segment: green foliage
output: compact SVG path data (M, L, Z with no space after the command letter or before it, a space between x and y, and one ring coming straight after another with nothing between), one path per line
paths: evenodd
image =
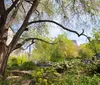
M38 41L37 41L35 45L35 47L37 48L33 49L32 54L34 62L35 61L43 61L43 62L51 60L50 59L50 54L53 48L53 45L52 44L48 44L44 42ZM45 38L47 39L43 39L49 42L53 42L48 38Z
M24 54L22 54L18 56L11 55L8 61L8 66L10 66L14 64L16 64L20 65L29 60L27 58Z
M86 43L80 46L80 48L79 53L80 57L84 59L85 58L91 59L91 57L97 53L100 53L100 42L99 44L100 38L100 28L96 29L94 28L92 32L92 36L94 36L89 40L92 40L88 43Z
M89 42L89 46L94 52L95 54L96 52L99 53L100 51L100 28L96 29L94 28L92 32L93 39L92 37L90 44Z
M24 62L20 67L21 70L34 70L35 68L35 64L31 61L27 61L29 62Z
M19 67L18 58L17 58L13 56L13 57L8 60L8 68L11 69L17 69Z
M12 70L15 69L21 69L21 64L22 66L24 62L28 61L28 60L26 56L22 54L23 55L15 56L11 55L9 59L7 64L8 64L7 68L11 70L12 68Z
M12 81L6 80L2 81L0 81L0 85L12 85Z
M38 8L40 8L38 9L43 11L41 12L44 12L48 14L50 16L54 14L54 8L53 10L54 6L51 0L49 1L42 0L41 3L43 4L39 4Z
M82 46L81 44L79 51L79 56L83 59L87 59L85 58L90 59L91 59L94 53L93 53L92 49L89 48L87 44L83 44Z
M38 68L38 70L37 68L35 72L34 70L32 74L34 77L34 79L36 83L36 85L53 85L53 82L57 81L57 80L59 76L59 74L52 68Z
M90 84L95 85L99 85L100 84L100 80L99 75L98 77L95 73L96 65L90 64L85 64L80 62L80 60L74 59L70 60L65 62L68 68L69 69L65 70L67 71L62 74L62 78L61 79L63 80L58 80L58 82L55 82L55 85L92 85ZM92 82L95 81L94 83Z
M13 79L9 80L10 81L6 80L2 81L1 79L0 84L1 85L14 85L12 84L18 85L16 84L20 85L21 83L22 82L26 80L26 81L30 79L31 80L33 81L33 84L38 85L100 85L100 73L97 72L97 69L100 69L100 61L87 64L80 62L80 59L71 59L61 62L55 62L53 63L53 67L41 67L43 68L37 67L35 65L35 68L33 67L34 65L32 61L23 63L22 67L24 67L24 70L31 70L31 77L25 76L22 77L24 78L20 77L22 78L17 80ZM63 68L63 65L66 65L67 67L67 68L63 73L59 74L56 70L58 68Z
M72 41L68 39L66 35L59 35L58 37L53 40L55 41L52 41L48 38L44 40L50 41L54 43L57 42L57 44L52 45L42 42L37 41L36 44L36 48L33 50L32 55L34 60L41 61L54 61L54 62L58 61L62 61L66 58L73 58L74 56L74 58L78 56L78 52L77 48L73 43Z
M18 62L17 57L16 59L15 57L11 59L12 66L17 65L18 65Z
M99 82L99 77L95 75L92 77L85 76L83 75L83 76L75 76L75 75L65 75L65 79L63 80L63 83L59 84L58 85L99 85L100 84L100 82ZM94 82L95 81L95 82ZM57 85L57 84L56 84Z
M33 71L32 75L33 75L36 82L36 85L53 85L51 84L56 85L99 85L100 83L100 78L99 78L100 76L95 73L96 65L91 64L87 64L89 65L80 62L80 59L72 59L72 60L56 63L55 62L55 67L53 68L40 68L34 71ZM62 64L66 64L67 68L68 67L66 71L62 74L57 73L54 69L56 66L56 68L60 66L60 68Z
M53 50L54 50L52 53L51 61L54 60L58 59L57 58L61 59L70 58L74 58L78 56L78 53L77 48L72 41L68 39L66 35L59 35L59 36L54 40L59 42L55 45L55 46Z

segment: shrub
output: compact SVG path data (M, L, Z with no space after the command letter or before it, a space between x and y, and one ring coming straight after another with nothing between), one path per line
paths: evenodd
M36 85L53 85L53 83L57 81L60 74L57 73L54 69L55 68L39 68L35 70L35 72L34 70L32 74L36 83Z
M35 69L36 66L35 65L32 61L27 61L29 62L24 62L21 66L21 70L31 70Z

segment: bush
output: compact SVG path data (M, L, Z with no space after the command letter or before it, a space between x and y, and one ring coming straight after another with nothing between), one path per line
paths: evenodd
M11 65L16 64L20 65L27 61L28 61L27 57L23 54L19 56L15 56L11 55L8 61L8 66L13 66Z
M35 69L36 65L35 67L35 64L31 61L27 62L24 62L21 66L21 70L31 70Z
M18 80L12 79L6 82L4 81L0 81L0 85L11 85L9 84L14 85L12 84L18 85L22 85L17 82L21 82L20 83L24 80L25 82L25 78L27 80L31 80L34 82L31 84L38 85L100 85L100 76L99 72L97 75L97 69L99 69L99 62L94 62L92 65L91 63L87 64L80 62L80 59L72 59L70 60L69 60L61 62L53 63L55 65L52 67L46 67L42 68L44 67L35 68L35 66L33 62L32 61L26 62L21 65L21 69L26 70L33 70L31 74L31 76L26 76L28 75L23 76L22 80L20 79ZM65 66L66 64L67 68L66 68L63 73L59 74L56 70L58 68L59 68L63 69Z
M10 70L18 69L19 68L18 59L15 57L13 57L9 60L7 68Z
M57 73L54 69L55 68L39 68L35 70L35 72L34 70L32 74L34 78L34 80L36 85L53 85L53 83L57 81L60 74Z

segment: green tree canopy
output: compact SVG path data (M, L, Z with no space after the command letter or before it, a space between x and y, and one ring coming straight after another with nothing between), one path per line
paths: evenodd
M88 43L84 44L83 44L80 46L79 53L80 58L85 59L92 59L92 58L94 54L93 50L90 48Z
M100 28L96 29L94 28L92 32L92 36L94 37L91 38L91 42L89 44L90 48L95 52L93 53L100 53Z
M39 59L43 61L44 60L45 61L49 60L47 61L51 60L52 61L57 61L61 59L62 60L66 59L67 58L74 58L78 56L78 50L76 46L74 45L72 41L67 38L67 36L63 35L59 35L58 37L53 40L53 42L57 42L57 44L51 45L47 44L43 42L36 42L36 45L34 46L36 46L34 50L33 48L33 58L36 57L34 58ZM51 41L48 39L47 39L47 40Z

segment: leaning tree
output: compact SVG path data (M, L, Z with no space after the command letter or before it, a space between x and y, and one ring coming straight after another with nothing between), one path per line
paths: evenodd
M38 40L43 41L47 43L50 43L46 41L38 38L33 38L31 37L26 39L19 43L20 38L26 29L27 28L31 25L32 25L33 29L35 25L34 24L38 23L42 23L46 22L55 24L68 31L77 34L79 36L83 35L87 37L84 33L84 29L82 32L83 33L78 33L78 32L71 29L69 29L66 27L57 22L52 19L51 18L54 11L51 11L57 9L55 6L55 9L51 6L52 4L53 3L59 4L58 7L61 12L57 12L59 13L66 18L66 11L68 11L64 8L70 8L72 12L73 11L72 15L74 13L78 14L78 13L83 11L80 11L82 10L89 12L91 12L93 14L94 11L93 11L95 7L89 7L93 4L92 2L96 0L94 0L91 2L91 0L89 0L89 3L87 0L4 0L0 0L0 75L4 76L6 67L7 66L7 62L10 54L15 50L19 48L25 44L25 43L30 41L32 42L31 44L35 43L35 40ZM17 30L8 46L7 44L8 34L8 30L10 27L15 28L17 28ZM77 6L77 2L78 4L79 2L80 1L81 5L80 10L79 9ZM43 14L46 16L40 18L41 14ZM50 12L48 14L48 16L46 12ZM13 24L17 22L17 24ZM97 3L96 7L98 5ZM70 3L67 2L69 1ZM49 18L44 18L47 17ZM51 42L50 44L52 44Z

